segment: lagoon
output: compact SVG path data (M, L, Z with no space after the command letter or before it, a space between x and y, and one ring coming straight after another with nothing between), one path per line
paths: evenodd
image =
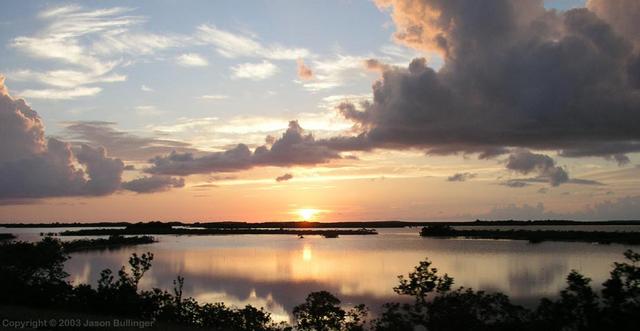
M378 229L378 235L366 236L343 236L333 239L316 236L307 236L303 239L289 235L156 236L157 243L111 250L73 253L65 266L73 284L88 283L95 285L101 270L108 268L118 271L132 253L152 252L155 256L152 268L142 281L143 288L157 287L171 290L175 278L180 275L185 278L184 294L195 298L200 302L223 302L241 307L247 304L268 309L276 320L290 320L289 314L294 306L303 302L309 291L328 290L341 299L346 306L364 303L374 311L379 310L382 303L402 299L391 290L397 283L397 275L408 273L421 260L428 257L440 271L454 277L455 285L490 291L500 291L510 296L514 302L526 305L535 305L540 298L555 296L565 285L565 277L573 268L591 278L596 289L606 279L614 261L623 261L622 253L632 246L563 242L548 242L533 244L524 241L422 238L418 235L420 228ZM25 240L37 240L39 232L59 232L67 229L1 229ZM607 230L605 225L594 230Z

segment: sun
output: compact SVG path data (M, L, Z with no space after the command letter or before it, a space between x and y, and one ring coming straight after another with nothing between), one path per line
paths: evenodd
M301 220L305 221L309 221L313 219L319 212L319 210L315 209L299 209L298 208L297 213Z

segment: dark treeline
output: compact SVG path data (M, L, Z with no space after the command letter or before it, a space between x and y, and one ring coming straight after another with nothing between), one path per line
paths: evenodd
M240 308L227 306L223 303L202 304L183 296L184 279L178 276L171 292L159 289L143 290L138 288L139 283L152 264L153 254L131 255L128 269L123 267L116 273L108 269L102 271L96 288L86 284L72 285L66 279L63 264L69 258L61 242L48 236L38 243L6 242L0 244L0 304L4 307L23 307L56 309L62 312L97 314L155 321L155 327L166 329L174 326L182 328L205 328L215 330L378 330L522 330L636 330L640 322L640 255L631 251L625 251L626 262L614 264L609 276L598 293L590 286L590 279L573 270L567 277L567 287L554 299L542 299L536 308L529 309L513 304L507 296L501 293L488 293L467 288L453 288L454 279L446 274L442 275L428 260L421 261L407 276L399 276L399 284L393 290L400 295L413 297L413 303L386 303L378 317L369 318L367 306L359 305L347 310L340 306L340 300L330 293L323 291L310 293L304 302L293 308L293 324L275 323L267 311L250 306ZM12 309L0 310L1 318L12 318L5 313Z
M213 228L220 229L224 228L239 229L249 228L253 229L262 228L376 228L389 228L416 227L434 225L465 226L544 226L567 225L573 226L586 225L640 225L640 220L583 221L565 220L476 220L474 221L426 221L422 222L402 221L375 221L353 222L306 222L298 221L276 222L262 222L256 223L229 221L225 222L196 222L192 223L182 222L158 222L160 221L134 223L130 222L114 222L82 223L78 222L68 223L8 223L0 225L9 228L27 228L40 227L44 228L67 227L100 227L104 228L113 227L128 227L134 225L146 226L150 224L157 225Z
M593 231L570 231L548 230L486 230L482 229L464 230L459 230L447 225L431 225L421 229L420 235L424 237L458 237L490 239L526 240L532 243L538 243L546 241L558 241L585 242L605 244L609 244L614 243L630 245L640 245L640 232L615 232Z
M8 240L13 239L16 237L12 234L4 233L0 233L0 240Z
M63 249L68 253L75 252L93 250L115 249L121 247L153 243L156 242L155 238L151 236L133 236L127 237L116 235L112 235L107 238L91 239L80 239L62 242Z

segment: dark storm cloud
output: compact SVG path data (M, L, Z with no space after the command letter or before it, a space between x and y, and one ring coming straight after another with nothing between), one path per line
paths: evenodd
M312 134L306 134L296 121L291 121L287 130L280 138L274 140L270 146L264 145L258 147L252 152L247 145L241 144L222 152L217 152L196 156L191 153L181 153L173 152L166 156L159 156L150 160L152 166L145 171L154 174L177 175L186 175L202 173L225 172L231 172L245 170L259 166L279 166L314 165L325 163L341 157L337 151L316 141Z
M114 128L116 123L99 121L77 121L66 123L65 131L66 135L71 141L89 144L95 146L102 146L108 150L110 155L127 160L136 161L145 161L157 155L169 153L173 151L182 152L194 152L198 151L187 143L177 141L139 136L131 133L120 131Z
M381 68L376 61L370 61L369 66L382 70L381 79L373 84L373 102L363 104L364 111L358 111L355 105L343 104L338 109L342 115L356 123L363 133L356 137L337 137L326 141L327 145L341 150L383 148L416 148L426 150L428 154L476 153L485 158L503 154L512 148L560 151L564 157L603 156L624 164L628 160L624 154L640 151L640 91L634 81L640 81L640 63L638 51L634 47L637 41L637 25L620 22L636 22L635 9L625 12L624 7L637 8L637 2L622 1L616 6L610 1L592 1L594 9L596 5L609 9L599 9L595 13L585 8L562 12L545 10L542 0L507 0L485 1L459 0L383 0L378 2L382 7L390 7L397 29L396 40L418 49L442 52L445 61L443 67L437 71L427 65L425 59L415 59L407 68L389 67ZM557 167L548 167L546 175L552 184L567 181L566 172ZM602 146L617 146L608 151Z
M0 76L0 199L6 204L15 204L37 198L73 196L101 196L113 193L121 188L121 178L125 165L120 159L109 157L105 148L81 144L74 149L70 144L54 138L45 138L44 126L38 114L27 105L24 100L11 98L4 84L4 78Z
M293 178L293 175L289 173L286 173L286 174L276 177L275 181L276 180L278 182L287 181Z
M452 182L463 182L469 179L476 177L476 174L467 172L463 173L457 173L447 178L447 181Z
M172 188L179 188L184 187L184 178L175 178L170 176L156 175L151 176L147 176L139 178L126 182L122 183L122 187L127 190L133 191L139 193L152 193L166 191Z

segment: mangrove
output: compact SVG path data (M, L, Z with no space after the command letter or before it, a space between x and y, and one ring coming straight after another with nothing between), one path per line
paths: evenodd
M617 231L613 232L597 231L571 231L549 230L486 230L480 229L464 230L456 229L447 225L433 225L422 228L420 235L424 237L461 237L475 239L488 239L525 240L531 243L538 243L548 241L583 242L603 244L611 244L640 245L640 232L631 232Z

